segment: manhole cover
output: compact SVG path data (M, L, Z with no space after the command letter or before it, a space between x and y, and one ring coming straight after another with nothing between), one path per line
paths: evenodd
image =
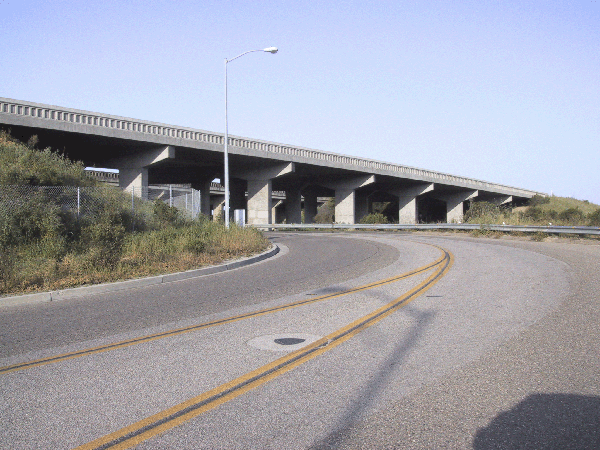
M284 345L292 345L299 344L306 341L306 339L298 338L278 338L273 341L277 344Z
M299 333L281 333L283 334L261 336L248 341L248 345L263 350L267 350L281 352L289 352L294 351L312 343L320 339L321 336Z

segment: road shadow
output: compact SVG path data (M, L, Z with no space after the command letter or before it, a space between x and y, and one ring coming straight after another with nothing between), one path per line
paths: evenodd
M334 294L346 291L349 289L342 286L334 285L332 285L327 287L316 289L306 295L315 296L321 296L330 294Z
M495 417L487 427L478 430L473 441L473 450L490 450L494 449L516 450L535 449L554 450L586 449L595 450L600 449L600 397L565 394L531 394L510 410L502 413Z
M435 313L431 311L420 311L413 307L406 307L402 310L413 318L413 323L404 338L394 350L379 367L377 373L373 376L373 380L346 409L328 435L319 441L312 444L309 448L313 450L337 449L345 447L352 438L354 425L385 388L389 383L390 378L397 375L396 369L401 367L402 363L421 337L426 329L435 317Z

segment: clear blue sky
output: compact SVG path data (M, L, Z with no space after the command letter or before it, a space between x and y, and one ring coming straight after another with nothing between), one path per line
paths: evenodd
M382 160L592 201L600 204L600 2L591 0L545 1L272 1L107 0L100 2L64 0L0 0L0 96L224 132L224 61L247 50L278 46L279 54L252 53L229 64L230 134Z

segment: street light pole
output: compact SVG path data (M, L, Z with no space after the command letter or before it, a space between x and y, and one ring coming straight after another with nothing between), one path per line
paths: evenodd
M227 64L232 61L241 57L249 53L262 51L274 54L278 52L278 48L274 47L268 47L268 48L256 50L251 50L243 53L231 59L225 59L225 123L224 146L224 185L225 195L224 218L226 228L229 228L230 214L229 216L230 206L230 197L229 174L228 145L228 106L227 83Z

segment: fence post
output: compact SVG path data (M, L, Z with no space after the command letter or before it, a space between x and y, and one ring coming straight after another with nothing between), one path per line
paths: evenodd
M79 221L80 217L80 187L77 187L77 218Z
M135 200L134 202L135 196L135 187L133 186L131 186L132 192L131 202L132 208L132 232L136 231L135 230Z
M172 185L169 185L169 206L172 207Z

